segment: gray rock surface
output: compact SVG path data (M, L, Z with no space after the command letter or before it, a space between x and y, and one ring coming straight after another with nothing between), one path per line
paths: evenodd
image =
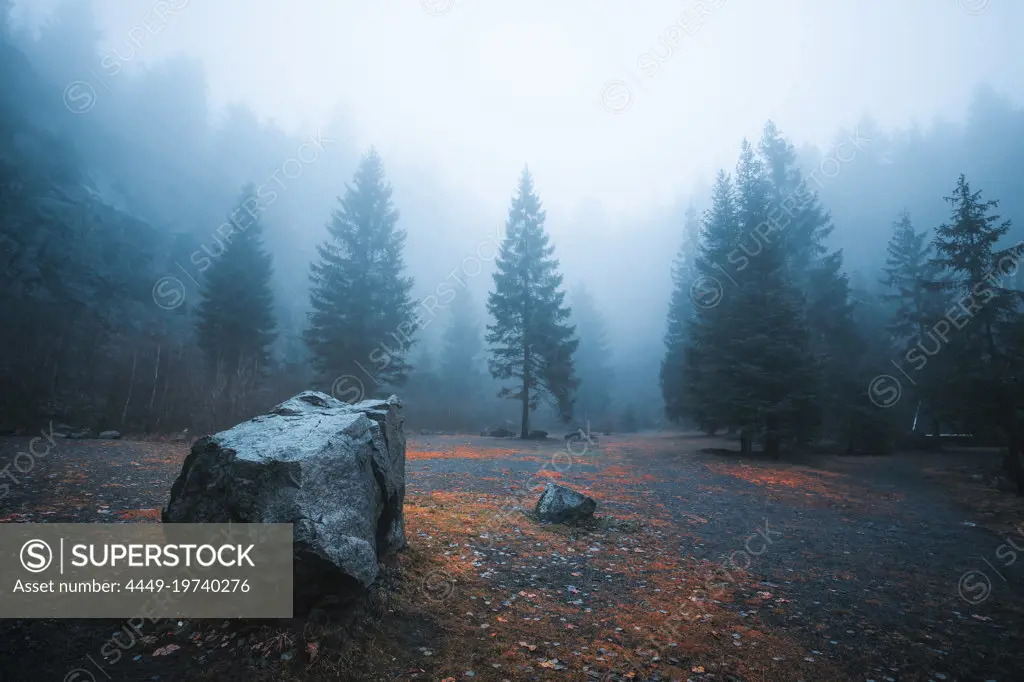
M334 596L346 598L370 585L378 577L378 560L404 548L405 441L402 404L397 397L349 405L321 392L306 391L284 402L266 414L194 443L162 513L164 523L194 522L294 523L296 612Z
M540 520L555 523L563 523L584 520L592 516L598 505L594 499L575 491L570 488L548 482L535 508L535 513Z

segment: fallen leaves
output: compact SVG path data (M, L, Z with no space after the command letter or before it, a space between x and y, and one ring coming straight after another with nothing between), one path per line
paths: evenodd
M722 569L714 563L685 557L677 548L678 536L663 531L672 521L658 517L669 512L647 507L645 522L626 532L599 524L590 530L535 524L521 511L500 511L507 497L449 489L409 495L406 512L407 532L421 542L425 557L459 578L460 584L435 613L453 633L442 655L447 670L465 669L474 661L501 660L523 675L545 669L585 680L590 673L647 679L653 669L667 674L682 660L708 657L718 674L738 674L749 667L769 665L772 652L784 651L794 662L802 659L803 650L791 642L753 628L729 607L734 589L757 596L757 604L772 596L742 571L733 571L729 587L715 594L715 603L702 598L691 601ZM621 489L617 495L602 494L602 508L629 514L645 500ZM815 675L835 678L826 665L816 664ZM721 628L736 635L722 638Z
M130 509L117 512L117 515L121 520L129 522L136 522L148 520L151 521L159 521L161 517L161 509L157 508L150 508L148 509Z

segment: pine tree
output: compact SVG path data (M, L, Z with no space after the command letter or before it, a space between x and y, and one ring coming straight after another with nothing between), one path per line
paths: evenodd
M312 283L310 325L304 335L320 380L328 385L339 376L349 375L357 378L372 394L384 386L402 385L410 368L406 360L416 328L413 302L410 296L413 280L404 275L403 251L405 232L396 226L400 215L391 201L392 188L385 178L383 161L372 147L363 157L351 185L346 184L345 192L327 227L329 238L318 247L319 261L310 266Z
M937 283L943 288L971 298L976 307L974 316L980 324L974 325L980 340L977 350L992 361L998 354L998 334L1002 326L1014 317L1017 298L1005 288L1004 273L1006 266L1000 264L1000 259L1009 258L1015 267L1020 255L1016 249L996 250L997 243L1010 229L1010 221L1001 221L1000 216L992 213L998 206L998 200L981 200L981 191L972 192L965 176L961 174L953 194L945 199L951 206L951 221L938 227L933 243L935 255L931 263L951 275L947 281Z
M682 243L672 268L673 289L670 301L665 339L665 352L660 371L660 384L666 408L666 416L671 420L677 422L690 415L692 411L685 400L686 354L687 335L694 318L693 288L699 277L697 262L699 256L701 224L695 209L691 207L686 211Z
M695 266L696 280L688 285L683 277L677 277L671 303L666 355L661 374L663 395L668 417L676 422L689 415L709 434L724 426L733 425L728 362L720 352L731 337L736 303L735 286L721 264L729 262L740 238L740 229L735 192L731 178L723 171L719 171L712 192L712 207L705 213ZM700 299L701 305L691 306L698 288L707 289L710 297ZM686 310L692 310L691 318L686 322ZM679 364L680 346L682 359Z
M575 412L586 420L593 420L595 424L602 423L608 418L612 402L613 373L605 323L603 318L588 290L580 283L572 293L572 317L579 343L574 359L575 369L580 382L576 395Z
M505 234L496 261L495 290L489 294L487 308L494 321L488 328L486 340L490 347L489 370L497 380L516 380L516 387L504 386L498 396L522 401L521 437L528 438L530 411L538 406L540 397L546 398L556 406L562 419L568 421L572 416L573 393L577 384L573 369L573 356L579 341L574 338L574 327L568 323L571 311L564 303L564 292L560 290L562 279L544 224L546 214L536 193L528 169L524 169L509 211Z
M935 291L929 288L930 283L938 281L938 270L930 260L931 251L926 232L916 232L908 213L904 211L894 224L887 250L886 266L883 270L885 276L880 282L890 290L881 298L893 306L892 321L885 327L893 339L902 345L915 338L924 337L927 326L934 323L943 314L941 303L937 306Z
M767 217L773 233L769 240L780 242L790 276L806 295L811 294L809 281L815 268L828 253L825 241L834 229L829 214L822 206L816 192L809 186L796 164L796 153L791 143L782 136L781 132L771 120L765 124L758 150L764 164L771 205Z
M806 440L817 426L819 418L815 392L819 368L810 347L809 333L804 324L804 302L802 292L790 279L782 244L763 244L761 253L750 258L748 267L738 281L738 290L730 321L730 334L724 345L723 356L728 364L725 373L730 380L733 411L731 423L740 428L744 450L750 450L749 440L754 433L763 433L765 451L777 457L782 439ZM738 224L747 233L753 233L768 217L771 210L771 187L762 161L755 156L752 146L744 140L736 176Z
M451 317L443 333L440 361L440 379L450 413L452 406L457 406L460 413L455 417L478 414L479 404L483 397L483 377L481 363L483 348L481 328L468 290L462 292L450 303Z
M946 314L939 284L939 270L931 260L931 250L927 233L915 231L908 213L904 211L893 225L893 231L887 246L886 266L883 270L884 276L880 281L888 290L881 297L889 309L885 330L903 358L925 357L915 347L927 349L931 346L925 342L932 326ZM949 407L956 404L945 388L949 371L947 353L946 362L927 360L927 372L918 372L925 367L912 363L910 369L918 375L909 388L918 396L914 406L915 415L925 415L931 419L931 431L937 435L940 431L940 423L951 414Z
M796 152L772 121L767 121L759 146L759 154L764 165L770 205L767 218L773 232L767 241L779 244L790 281L797 286L804 300L804 311L811 338L813 351L824 359L831 357L840 362L846 348L836 349L833 344L842 342L844 335L852 329L852 305L848 279L842 271L842 251L829 251L825 242L834 229L829 213L824 209L816 192L808 184L796 165Z
M704 281L714 281L721 291L716 305L697 306L685 346L687 399L697 420L708 430L725 427L741 429L741 450L749 453L754 435L762 434L765 450L776 456L783 440L808 439L818 422L815 394L818 366L809 347L809 334L803 322L803 296L790 279L781 242L761 241L757 251L745 251L746 256L738 256L737 245L766 223L772 206L771 189L763 164L747 141L743 142L734 188L725 172L720 172L714 189L712 207L706 215L697 269ZM734 277L724 272L723 262L738 264Z
M1017 294L1010 290L1007 275L1016 270L1022 257L1020 245L1004 250L997 249L998 242L1009 231L1010 223L994 213L999 201L981 199L981 191L972 191L964 175L960 175L952 195L945 198L951 207L950 221L937 228L933 243L935 255L931 262L949 276L945 281L935 283L937 287L954 295L962 315L957 314L948 350L942 350L952 368L948 389L960 398L960 414L964 415L964 425L974 433L995 427L1003 430L1010 446L1005 464L1009 475L1015 479L1020 490L1024 493L1024 477L1021 472L1017 452L1020 445L1019 406L1021 402L1015 344L1021 319Z
M769 241L781 247L787 278L796 288L803 301L801 312L809 337L809 351L819 374L816 382L820 389L818 400L822 417L822 431L846 442L848 451L856 437L854 422L863 422L864 385L871 379L862 375L870 370L867 348L854 320L854 306L849 280L843 269L842 250L830 251L825 242L834 229L830 214L824 209L817 194L797 167L795 151L772 121L767 121L759 146L759 153L765 167L770 204L768 221L772 228Z
M235 229L227 236L223 251L218 258L212 260L206 272L197 311L196 338L211 370L225 376L229 385L241 373L261 374L270 363L270 348L276 337L276 323L271 285L272 259L262 243L262 225L258 216L247 211L246 205L252 205L255 189L251 185L246 187L229 219Z

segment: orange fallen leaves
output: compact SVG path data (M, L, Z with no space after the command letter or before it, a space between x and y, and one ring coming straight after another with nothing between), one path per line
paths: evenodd
M513 461L535 461L539 462L548 458L541 455L508 448L490 447L472 440L467 440L464 444L460 444L438 448L418 445L414 442L407 442L406 457L407 461L416 461L442 459L488 460ZM524 444L524 449L529 447L534 444Z
M691 661L718 673L768 668L781 651L790 660L801 660L802 650L798 644L753 628L727 606L734 590L755 591L753 578L740 571L734 573L731 584L714 594L716 602L695 597L717 578L718 566L680 554L665 531L667 510L647 504L645 490L620 488L609 506L626 507L639 502L644 521L636 532L568 532L564 527L537 525L518 512L501 511L507 497L476 492L438 491L407 496L406 519L409 540L420 545L427 560L458 582L444 601L428 605L450 634L450 645L434 659L449 673L479 667L479 661L499 660L514 668L501 675L512 680L531 667L569 679L587 679L587 672L616 673L621 679L645 679L657 668L666 679L684 678ZM533 582L530 577L571 560L582 569L563 574L575 584ZM818 663L817 678L838 679ZM742 637L742 647L735 644L732 633ZM678 660L682 668L668 662Z
M148 509L134 509L117 512L117 516L123 520L139 522L142 521L159 521L161 518L161 510L157 508L150 508Z
M755 465L744 462L707 462L706 467L717 474L740 479L769 489L774 495L799 496L804 503L831 506L871 507L877 509L877 505L898 501L902 496L891 493L880 493L855 485L849 474L789 464L760 462Z

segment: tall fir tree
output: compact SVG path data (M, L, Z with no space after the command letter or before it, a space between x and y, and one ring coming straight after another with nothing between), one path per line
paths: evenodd
M700 276L698 261L701 238L701 221L692 205L685 214L682 242L672 268L671 276L673 285L664 340L665 352L660 371L660 383L667 416L671 421L678 422L692 415L694 409L687 404L685 384L687 380L686 356L687 338L695 316L693 290Z
M240 373L262 374L270 363L270 348L276 338L276 322L271 284L272 258L263 245L261 220L246 207L254 205L255 189L251 185L246 187L229 219L234 228L222 243L222 253L210 261L200 293L201 298L197 310L196 338L211 371L224 376L229 386Z
M893 225L892 232L887 248L886 266L883 270L884 275L881 282L888 290L881 298L892 307L890 323L885 326L893 340L903 347L910 340L924 337L927 327L934 323L944 312L941 300L936 295L934 282L938 282L938 269L931 260L931 248L927 232L916 232L908 213L904 211Z
M1017 299L1007 288L1008 283L999 260L1009 258L1014 262L1013 272L1020 255L1017 249L997 249L997 245L1010 229L1010 221L1002 221L1001 217L993 212L998 206L998 200L982 200L980 191L973 191L962 173L953 194L945 199L951 206L950 222L938 226L933 243L935 255L931 263L950 275L948 279L937 283L942 288L970 298L975 305L972 317L977 319L973 332L978 338L977 350L991 361L999 352L999 334L1016 313Z
M830 214L823 207L817 193L797 167L795 149L772 121L767 121L759 146L759 155L764 165L770 205L767 219L773 233L767 240L780 245L788 277L799 289L804 301L804 309L814 352L825 358L831 357L840 362L848 350L840 342L852 327L852 304L848 279L842 271L842 251L829 251L826 241L834 229Z
M770 240L779 244L782 250L787 278L796 286L803 301L802 314L809 336L809 350L817 367L822 433L847 444L847 450L858 438L855 432L866 416L864 387L872 360L854 318L854 303L848 276L843 271L842 250L829 250L826 241L835 229L830 214L822 205L817 192L797 166L795 149L773 122L767 121L759 146L759 154L764 164L770 199L769 224L773 227Z
M723 427L740 429L742 451L750 452L754 436L762 436L765 451L777 456L783 441L807 439L816 426L815 392L817 365L809 347L808 332L803 323L803 299L800 291L789 279L781 242L759 241L757 251L738 250L738 245L762 231L771 210L771 189L763 164L748 142L743 143L734 187L726 173L720 171L713 193L712 208L707 212L697 267L700 279L718 294L709 301L701 297L685 343L687 400L695 417L708 431ZM723 270L724 261L738 265L733 276Z
M326 227L330 237L318 247L319 260L311 265L311 302L310 325L304 335L321 382L328 385L342 375L356 377L370 393L403 384L410 368L406 359L416 330L415 305L411 298L412 278L405 275L403 255L405 231L397 227L399 213L393 206L391 185L386 181L383 162L373 147L363 157L351 185L346 184L345 192Z
M893 225L892 232L887 248L886 266L880 283L887 288L881 299L887 307L888 319L885 329L901 357L914 359L931 346L926 340L932 327L945 315L946 307L939 276L939 269L931 260L931 248L927 232L915 230L908 213L904 211ZM941 431L940 424L949 419L957 401L944 388L948 378L950 355L946 355L945 362L929 360L927 370L920 372L916 364L908 368L918 375L907 389L915 394L912 430L919 424L931 423L931 432L937 436Z
M959 308L952 325L956 330L943 354L952 366L947 387L960 398L959 414L964 415L963 426L975 434L998 428L1003 431L1009 445L1005 465L1008 473L1017 483L1019 490L1024 494L1024 476L1019 463L1021 400L1016 344L1021 321L1018 295L1013 290L1009 275L1017 271L1022 257L1021 244L1004 250L996 247L1011 225L994 212L998 207L998 200L982 200L981 191L973 191L962 173L952 194L945 198L950 207L950 220L938 227L933 242L935 254L931 262L948 277L935 285L952 294Z
M718 173L713 187L711 208L705 213L695 265L696 280L689 284L683 276L676 277L671 304L665 361L662 369L661 384L668 417L675 422L689 416L706 432L713 433L719 428L736 425L732 418L732 398L728 391L728 361L720 354L732 333L731 328L736 310L735 286L722 264L729 262L740 238L740 228L735 191L731 177L723 170ZM687 309L691 311L690 319L685 318ZM674 367L681 357L681 365Z
M797 166L795 149L772 121L767 121L757 149L764 165L770 200L769 222L773 231L780 233L771 235L771 241L779 241L790 276L806 295L810 295L812 272L823 265L822 259L829 254L824 242L834 230L830 215L822 206L816 192L809 184Z
M487 328L486 340L490 347L489 370L497 380L515 380L515 386L504 386L498 396L521 401L521 438L528 438L530 413L544 397L556 406L562 420L572 419L574 392L578 382L574 375L573 356L579 342L574 337L574 328L568 321L572 311L564 303L565 293L561 290L562 276L558 271L558 261L553 256L554 249L544 228L546 214L535 191L531 174L525 167L508 214L505 234L498 253L494 277L495 289L488 296L487 308L494 321Z
M610 348L607 337L606 324L592 296L582 283L572 291L572 317L579 343L574 358L574 363L579 382L574 409L579 418L594 422L594 428L602 428L609 421L612 407L612 389L614 382Z
M819 367L810 346L809 332L804 323L804 297L798 286L791 281L782 242L763 243L759 253L750 257L745 272L738 273L737 293L730 320L730 333L723 348L733 401L731 422L740 429L743 448L749 451L751 436L758 434L762 436L766 453L777 456L783 440L796 441L807 440L818 426L819 416L816 393ZM768 219L772 207L771 186L764 165L748 142L744 141L736 174L737 212L738 224L745 233L752 234Z

